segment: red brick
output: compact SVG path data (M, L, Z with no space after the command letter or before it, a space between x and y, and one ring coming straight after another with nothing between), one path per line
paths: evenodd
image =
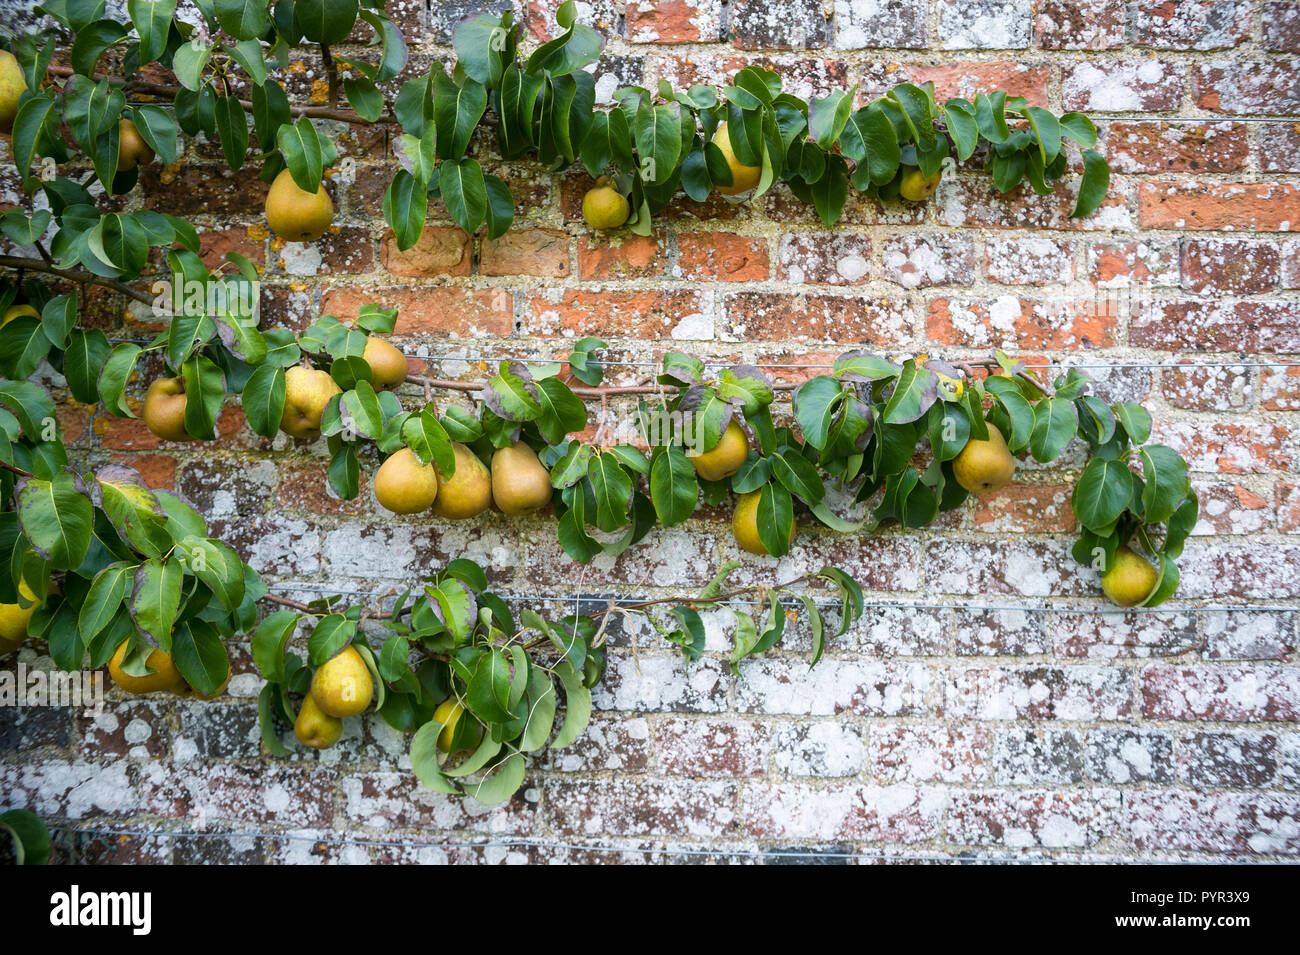
M1106 112L1155 111L1176 109L1181 102L1187 78L1186 66L1179 64L1149 59L1124 59L1112 62L1088 60L1062 67L1061 89L1062 104L1066 110Z
M319 465L301 465L282 463L279 469L279 480L276 494L278 506L289 511L306 511L316 514L357 514L364 511L367 498L368 475L363 471L360 477L360 492L357 498L350 500L339 499L330 487L325 473Z
M1125 793L1125 825L1137 850L1217 852L1295 853L1300 847L1300 796L1291 795L1223 792L1219 793L1197 793L1184 790L1147 790Z
M1131 231L1134 225L1129 208L1132 192L1125 184L1112 181L1107 197L1093 214L1080 220L1070 217L1076 203L1075 186L1059 183L1051 196L1037 196L1024 184L1004 194L997 191L987 176L981 175L976 177L945 178L938 192L940 223L951 228L970 227L1005 229L1117 230Z
M846 232L815 232L800 234L785 234L779 239L777 277L781 280L801 284L852 285L866 283L870 278L871 240L867 236Z
M1300 667L1248 667L1219 665L1188 667L1154 666L1141 672L1142 715L1147 719L1170 720L1208 720L1228 722L1296 721L1300 716Z
M1133 712L1133 687L1127 671L1102 665L1074 665L1061 667L1035 666L995 666L987 668L952 669L947 677L941 714L948 719L1110 721L1125 719Z
M1124 0L1039 0L1034 26L1036 45L1044 49L1113 49L1124 45L1125 7Z
M1033 105L1045 107L1049 105L1048 89L1051 78L1051 68L1047 66L1033 66L1012 60L987 62L961 62L949 65L911 65L903 67L904 77L892 80L899 83L905 79L918 85L930 82L934 82L936 99L940 101L956 97L973 100L977 93L1003 90L1013 96L1023 96Z
M622 13L621 5L612 0L595 0L580 7L579 21L593 27L604 36L611 38L617 35L618 23ZM549 0L528 0L526 12L528 31L532 38L540 43L554 38L562 33L555 20L557 6Z
M898 843L923 842L937 837L941 829L943 798L937 790L902 785L885 787L845 783L816 788L805 784L784 783L750 787L745 794L744 823L750 835L760 839L802 840L841 840Z
M1239 424L1157 421L1153 429L1153 439L1170 445L1187 460L1191 470L1227 473L1254 473L1275 470L1288 470L1292 462L1288 428L1267 423Z
M1279 599L1300 597L1300 548L1289 544L1271 544L1265 547L1253 540L1243 541L1231 538L1203 537L1190 541L1179 561L1182 576L1179 597L1189 599Z
M1129 343L1136 347L1172 350L1255 351L1273 351L1288 352L1300 350L1300 305L1284 302L1189 302L1157 299L1134 304L1129 331Z
M1132 173L1193 172L1234 172L1244 168L1249 150L1248 127L1243 123L1193 123L1115 121L1100 124L1101 148L1113 172Z
M749 721L708 719L704 720L668 720L655 725L655 742L657 765L662 773L677 776L737 778L762 775L766 769L769 745L769 733L766 727Z
M1253 788L1266 786L1274 781L1277 771L1278 738L1274 734L1250 732L1198 732L1183 735L1180 745L1179 775L1186 785L1203 792L1226 788Z
M202 818L209 822L225 820L246 824L300 827L324 827L333 819L333 770L310 768L270 763L263 765L193 762L188 763L153 763L149 772L141 772L141 799L143 807L151 815L180 819Z
M536 816L535 806L524 798L522 789L503 805L487 809L477 806L469 800L424 789L411 772L366 772L345 777L339 781L342 796L340 809L352 824L380 830L399 829L429 829L442 828L517 834L531 832Z
M871 774L885 782L918 782L975 783L988 778L990 738L988 731L979 726L933 725L899 725L882 723L871 726L870 743Z
M1280 255L1277 243L1269 241L1210 239L1188 239L1183 242L1181 261L1182 287L1190 292L1236 295L1256 294L1271 291L1278 286L1280 269Z
M1287 239L1281 243L1281 286L1285 289L1300 289L1300 239Z
M1259 144L1260 168L1265 172L1300 172L1300 123L1279 123L1259 123Z
M1260 408L1273 411L1293 411L1300 410L1300 367L1292 365L1260 369L1258 395Z
M730 28L733 44L740 49L814 49L826 46L830 33L830 9L819 0L734 0L730 9Z
M931 233L913 233L901 235L893 235L886 239L882 252L885 279L906 288L927 287L941 285L972 285L974 278L974 262L973 243L970 237L957 234Z
M1248 62L1238 61L1196 64L1197 103L1202 109L1231 114L1249 114L1288 115L1300 110L1300 60L1272 62L1262 61Z
M227 165L205 166L182 164L178 170L155 163L144 168L139 179L146 207L178 216L263 215L268 186L258 178L258 164L247 164L238 172L233 172Z
M571 271L569 244L569 236L561 230L543 229L512 228L507 234L495 240L484 240L481 248L479 274L490 276L530 275L551 278L567 278Z
M140 473L148 487L155 489L171 490L175 488L177 464L176 457L164 454L140 454L136 455L114 455L114 462L132 468Z
M1300 53L1300 9L1290 0L1272 0L1262 5L1263 45L1266 49L1285 52Z
M547 821L551 831L566 835L634 836L641 835L700 836L727 832L735 821L738 809L739 787L734 783L718 781L652 780L643 781L617 778L594 780L559 778L546 781Z
M1050 650L1050 644L1047 640L1043 614L1030 611L1010 610L958 609L953 612L951 624L956 654L964 656L1022 656L1047 654Z
M204 263L210 269L215 269L227 261L227 253L234 252L244 256L260 266L265 264L265 245L266 231L264 227L251 227L251 226L199 231L200 253Z
M694 281L763 281L769 277L770 263L766 240L722 232L679 232L676 237L678 256L673 271L674 277Z
M612 238L591 234L578 237L577 244L579 274L584 279L624 279L658 277L664 274L666 266L663 232L648 236L622 234Z
M995 238L988 241L985 247L987 274L992 281L1015 285L1038 285L1068 283L1074 278L1074 255L1072 242L1062 240L1055 240L1037 236L1019 238Z
M956 845L997 845L1020 850L1031 847L1060 848L1087 848L1116 833L1120 798L1114 790L1080 790L1060 792L1044 789L1016 790L955 790L946 819L946 838Z
M1078 613L1062 613L1053 617L1053 642L1057 656L1107 660L1175 656L1199 649L1202 643L1195 614L1172 611L1157 613L1100 614Z
M993 347L1029 349L1047 349L1108 347L1114 344L1117 322L1116 317L1096 301L1061 301L1037 302L1005 296L994 300L934 298L930 300L926 335L931 342L977 347Z
M624 714L606 718L598 716L590 722L586 731L570 745L560 750L548 750L545 757L546 767L561 772L616 772L626 774L645 774L651 760L651 731L646 718Z
M662 0L656 3L645 0L628 0L626 12L626 19L629 42L638 43L716 42L721 36L720 3L716 0Z
M691 290L618 290L586 291L556 289L528 292L525 302L526 325L532 334L546 336L569 334L614 337L666 338L672 336L693 339L714 337L708 298Z
M674 88L684 90L697 83L726 87L739 70L751 65L781 72L784 90L806 100L813 96L823 97L835 89L846 89L855 81L850 76L850 68L842 57L827 58L805 57L791 58L787 56L779 58L755 54L723 54L719 51L714 55L702 56L691 53L666 54L659 59L659 77L646 77L649 86L657 78L668 80Z
M1251 371L1243 367L1234 368L1214 366L1195 368L1172 368L1163 373L1162 393L1174 407L1197 411L1226 411L1241 410L1248 405L1251 388Z
M1132 24L1133 42L1140 47L1176 50L1204 50L1230 48L1240 45L1249 39L1251 24L1252 4L1246 0L1161 0L1155 3L1140 3L1133 6L1134 19Z
M1179 267L1180 248L1176 240L1148 237L1126 241L1102 241L1090 246L1088 259L1089 279L1099 287L1118 288L1160 286L1177 286L1180 278Z
M397 246L396 237L391 231L387 232L381 246L381 260L384 267L390 274L406 277L432 277L450 275L469 276L471 269L470 237L462 230L456 227L425 226L420 236L411 248L401 251Z
M910 310L907 304L886 299L864 302L861 298L809 293L801 294L747 292L728 295L724 301L726 335L741 340L783 340L886 344L911 336Z
M1300 534L1300 484L1286 482L1277 484L1275 488L1275 496L1279 531L1286 534Z
M993 494L979 496L974 515L975 530L992 533L1066 533L1074 530L1076 523L1069 501L1073 485L1012 484Z
M330 288L323 297L321 311L347 319L356 315L361 305L371 303L400 309L394 333L398 335L424 335L466 337L509 337L513 327L513 305L509 291L502 289L473 290L448 287L410 287L392 286L374 287L345 286Z

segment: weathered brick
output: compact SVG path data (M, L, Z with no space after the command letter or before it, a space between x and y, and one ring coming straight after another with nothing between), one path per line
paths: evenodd
M513 305L510 293L504 289L466 289L446 287L358 286L337 286L326 291L322 300L321 310L344 318L356 315L361 305L371 303L400 310L394 332L398 335L429 335L441 337L509 337L513 327Z
M1008 295L992 299L931 298L927 320L927 338L933 342L982 348L997 347L1011 349L1068 349L1107 347L1114 344L1118 321L1114 315L1098 300L1068 300L1032 301Z
M1275 491L1279 530L1283 533L1290 534L1300 533L1300 486L1290 482L1279 483Z
M877 724L872 726L870 738L870 770L873 776L884 782L916 782L971 783L987 780L990 770L990 733L982 727L956 724L938 725L911 725Z
M882 607L866 609L855 628L846 638L856 632L861 652L884 656L942 656L949 646L949 623L943 611Z
M548 750L545 759L549 768L564 772L597 772L644 773L650 764L650 728L647 720L641 717L627 717L605 718L597 715L582 735L569 746L559 750Z
M1073 561L1064 542L1013 541L994 543L947 540L928 543L924 549L929 593L985 595L994 594L1011 594L1024 596L1077 595L1092 593L1094 589L1087 572Z
M1250 302L1182 301L1151 299L1135 302L1129 328L1129 343L1135 347L1152 349L1275 352L1300 351L1300 308L1291 302L1254 301Z
M1183 241L1181 263L1182 286L1185 290L1198 293L1241 295L1264 293L1275 289L1279 283L1280 253L1277 243L1261 240L1187 239Z
M835 48L843 50L876 49L922 48L926 45L927 33L926 27L927 7L925 0L834 0Z
M305 826L324 826L331 820L333 803L333 773L322 769L292 767L274 763L251 765L224 763L172 764L155 762L141 765L139 770L141 805L150 814L171 818L201 819L208 823L227 821L258 825Z
M560 778L546 781L547 824L553 832L571 835L633 835L712 836L731 831L739 821L737 816L739 788L736 784L720 781L645 780L641 781L624 779L584 780Z
M140 758L157 758L167 755L170 751L172 732L166 706L163 701L145 698L114 702L98 714L83 714L78 721L85 752L105 756Z
M1141 729L1107 729L1092 730L1088 735L1085 762L1086 778L1090 781L1112 784L1149 783L1170 783L1174 781L1173 734L1166 732Z
M1207 666L1188 667L1152 666L1141 672L1142 715L1149 719L1172 720L1212 720L1228 722L1295 721L1300 713L1300 669L1292 667L1253 667Z
M679 232L676 237L678 255L672 271L674 277L694 281L762 281L768 278L770 267L766 240L722 232Z
M953 614L952 630L956 652L961 655L1017 656L1048 653L1050 649L1042 614L1030 611L958 609Z
M886 280L910 289L942 285L972 285L974 278L974 263L973 244L970 238L957 234L935 233L914 233L901 235L892 235L886 240L882 250L883 276Z
M483 241L478 272L487 276L529 275L550 278L567 278L571 271L568 235L560 230L516 228L497 239Z
M1163 0L1160 3L1133 4L1132 41L1140 47L1177 50L1205 50L1231 48L1240 45L1250 37L1252 4L1247 0Z
M1200 791L1228 788L1250 788L1268 786L1274 779L1277 769L1276 756L1277 738L1272 734L1256 732L1200 732L1184 735L1179 742L1179 775L1184 783Z
M1274 521L1274 510L1271 500L1250 489L1234 483L1194 481L1193 486L1199 500L1198 520L1192 533L1199 535L1236 535L1262 533L1271 529Z
M1258 133L1259 141L1258 146L1260 169L1265 172L1300 172L1300 131L1295 123L1278 122L1257 124L1260 128Z
M681 655L640 654L639 665L627 655L613 655L608 659L605 677L593 691L593 706L600 710L658 711L719 713L725 710L728 681L725 665L709 658L698 660L687 670L683 667Z
M759 292L743 292L725 296L723 300L725 336L737 340L772 340L889 343L908 336L910 329L910 310L906 304L885 299L866 302L857 297L807 293L794 294Z
M1283 598L1300 597L1300 548L1288 545L1273 545L1266 549L1250 543L1218 543L1215 539L1197 538L1187 544L1180 566L1183 584L1179 595L1194 599L1208 597Z
M1217 471L1221 473L1250 473L1274 470L1288 470L1293 459L1289 430L1283 426L1264 423L1236 424L1212 424L1197 422L1161 422L1153 428L1154 440L1169 445L1182 455L1193 471Z
M1053 616L1052 637L1057 656L1099 659L1118 659L1175 656L1198 649L1201 644L1195 614L1170 612L1117 614L1063 613Z
M668 720L655 725L656 764L660 772L674 776L738 778L764 774L768 758L769 734L766 727L750 721L708 719L704 720Z
M1052 76L1050 67L1022 63L1015 60L1000 60L991 62L980 61L951 64L916 64L903 67L905 79L918 84L934 82L936 97L940 101L956 97L972 100L979 93L1002 89L1012 96L1023 96L1031 105L1049 106L1049 87Z
M1125 183L1113 181L1107 196L1095 212L1085 218L1073 218L1071 214L1076 204L1075 187L1063 182L1056 185L1052 196L1037 196L1024 185L1002 194L984 177L975 177L944 177L936 194L939 222L951 228L976 227L1003 229L1117 230L1133 231L1134 221L1129 209L1131 191Z
M1253 368L1212 366L1197 368L1173 368L1163 372L1161 390L1167 400L1174 406L1182 409L1204 411L1227 411L1240 410L1249 406L1253 397L1252 376Z
M1300 60L1272 62L1263 61L1251 62L1234 61L1196 64L1195 79L1198 105L1205 110L1230 114L1290 115L1300 108Z
M1187 79L1187 68L1181 64L1150 59L1124 59L1112 62L1087 60L1064 66L1062 70L1061 88L1062 104L1066 109L1101 112L1154 111L1173 110L1180 104Z
M628 39L633 43L713 42L719 39L721 31L721 0L670 0L654 3L647 0L628 0L626 12Z
M1123 45L1125 38L1125 0L1041 0L1037 5L1034 29L1035 44L1042 49L1113 49Z
M425 226L415 244L406 250L399 250L394 232L387 232L381 244L381 261L384 269L393 275L407 277L465 276L470 274L472 262L469 236L461 229L454 227Z
M509 834L531 833L535 823L536 813L535 805L527 800L523 788L502 805L487 810L465 799L425 789L409 770L401 772L368 772L345 776L338 781L341 801L340 808L350 822L366 829L388 830L393 828L450 829ZM325 791L332 789L334 772L317 771L332 778Z
M959 790L952 793L945 829L948 840L957 845L996 845L1017 849L1037 847L1058 848L1088 848L1115 832L1120 801L1118 794L1110 790L1074 790L1058 792L1047 789L1028 790Z
M918 664L865 662L826 658L810 670L804 658L765 657L746 659L741 665L742 680L737 684L734 707L741 712L767 714L832 715L845 711L868 716L901 716L924 712L930 677L926 668Z
M991 239L985 246L987 275L993 282L1016 285L1038 285L1068 283L1074 278L1074 256L1072 242L1034 236L1019 238L1005 238Z
M646 278L661 276L665 273L666 261L663 233L649 236L623 235L613 238L590 234L577 240L577 255L580 277L591 280Z
M994 734L992 753L993 782L1000 785L1065 784L1082 782L1083 776L1083 746L1079 735L1074 730L1034 729L997 730Z
M802 284L854 285L870 281L871 242L868 237L853 233L836 233L786 234L779 239L777 277L782 280Z
M1293 223L1300 222L1300 189L1285 183L1235 182L1184 182L1142 183L1138 195L1140 224L1144 228L1273 232L1290 232Z
M1263 29L1262 43L1267 50L1290 52L1300 52L1300 8L1287 0L1271 0L1262 5L1261 17Z
M527 293L525 300L525 325L532 334L542 336L595 335L605 337L673 338L683 340L711 339L715 336L708 294L688 290L612 289L597 291L555 289Z
M932 839L940 833L944 796L939 790L902 785L882 787L843 783L820 787L794 783L780 783L752 787L746 792L744 802L744 825L750 834L761 839L814 839L822 841L837 839L891 843L914 843Z
M824 12L822 0L734 0L730 8L730 31L734 45L741 49L814 49L827 45L830 31L829 12Z
M776 772L789 776L841 777L857 775L866 763L865 732L855 725L822 721L823 722L782 724L772 730L771 759Z
M1284 660L1296 647L1296 614L1284 612L1248 612L1235 610L1229 612L1207 613L1205 617L1205 658L1212 660Z
M1300 849L1300 797L1287 795L1263 795L1255 793L1194 793L1183 790L1144 790L1124 794L1125 823L1134 847L1139 850L1275 853L1293 853Z
M1076 524L1069 501L1073 485L1012 484L992 494L982 495L977 499L974 520L974 530L991 533L1051 533L1072 531Z
M1099 125L1102 149L1113 172L1146 174L1167 172L1202 173L1237 172L1245 167L1249 151L1248 123L1187 123L1154 121L1140 122L1122 120Z
M1113 667L1080 665L1063 667L1031 666L999 666L951 670L945 680L943 714L950 719L1010 720L1014 719L1115 720L1126 718L1133 710L1132 686L1125 671Z
M1029 46L1032 23L1032 3L1028 0L940 0L938 7L939 18L938 37L940 47L944 49L1021 49Z

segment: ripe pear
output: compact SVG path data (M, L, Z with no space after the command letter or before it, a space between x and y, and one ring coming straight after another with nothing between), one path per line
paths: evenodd
M517 515L543 508L552 498L552 488L550 475L533 450L525 443L516 441L509 447L495 450L491 464L491 478L492 498L498 508L507 515Z
M305 697L294 724L294 734L298 741L304 745L318 749L325 749L337 743L341 735L343 727L342 719L323 713L310 692Z
M630 205L627 198L615 189L611 178L602 176L597 181L595 186L584 194L582 207L584 217L589 227L598 230L612 229L623 225L628 219L630 212Z
M1109 569L1101 577L1102 588L1107 597L1116 605L1125 607L1138 605L1147 598L1155 587L1159 578L1159 572L1155 565L1127 547L1119 547Z
M180 442L196 440L185 428L186 397L183 379L176 377L155 380L148 389L143 406L142 417L147 428L153 433L164 440Z
M431 464L423 464L410 448L402 448L383 462L374 477L374 493L379 503L388 510L398 514L410 514L424 511L433 503L439 492L439 484L435 467Z
M127 674L121 669L130 640L126 640L118 647L109 663L109 673L114 682L123 689L133 694L144 694L168 690L174 690L183 685L184 681L177 670L170 655L159 649L153 649L147 657L146 665L154 671L143 678Z
M716 188L719 193L726 195L734 195L749 191L758 185L762 171L761 166L748 166L740 163L735 154L728 131L728 123L724 121L717 128L713 137L713 141L723 153L731 172L733 181L730 186L717 185Z
M444 753L450 752L456 726L464 710L463 704L453 696L442 703L434 710L433 719L443 724L443 729L438 733L437 746Z
M371 368L373 375L372 384L376 390L393 388L403 383L407 377L408 368L406 356L389 342L382 338L372 336L367 339L362 357Z
M736 474L748 456L750 448L747 436L738 423L733 418L715 446L701 453L688 455L699 476L705 480L718 481Z
M955 478L959 484L969 492L979 494L989 493L1000 489L1011 481L1015 472L1015 460L1009 451L1004 438L998 428L990 424L988 428L989 440L971 439L953 461L952 465Z
M17 304L9 307L0 318L0 328L2 328L11 321L16 318L23 316L27 316L34 317L39 319L41 316L39 311L29 304Z
M7 51L0 51L0 133L10 133L16 116L20 96L28 87L24 74L15 56Z
M330 716L342 718L360 714L369 707L374 691L373 681L368 667L354 646L349 645L343 651L321 665L313 675L310 694L322 712Z
M280 429L292 437L313 440L320 437L320 430L323 413L331 398L342 390L327 371L301 366L292 366L285 373L286 394Z
M289 170L285 169L279 173L268 191L265 208L267 223L271 230L288 241L299 242L313 242L326 232L332 223L334 211L332 201L323 183L312 193L299 188Z
M900 195L905 199L911 201L921 201L927 199L935 192L941 179L941 172L937 172L932 176L926 177L919 168L912 166L905 166L900 185Z
M758 532L757 516L761 495L761 489L740 495L733 516L733 532L738 545L747 552L760 555L770 555L762 542ZM790 542L793 543L795 536L795 527L792 523L790 531Z
M149 165L155 159L155 154L145 141L132 121L125 119L119 119L119 149L117 167L118 172L133 170L138 166Z
M40 603L34 593L24 579L20 579L18 587L19 602L12 604L0 604L0 655L6 654L19 648L27 637L30 620Z
M459 443L454 443L453 448L456 462L454 474L449 478L438 471L439 493L432 506L434 513L443 518L451 520L469 519L478 515L492 506L492 481L488 470L469 448Z

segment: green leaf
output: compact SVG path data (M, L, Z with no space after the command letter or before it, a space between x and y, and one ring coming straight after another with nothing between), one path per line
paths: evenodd
M676 106L643 106L636 115L635 141L640 163L638 173L643 182L650 185L659 185L667 182L674 174L682 150L681 119Z
M185 430L196 438L211 439L215 438L215 424L225 398L225 386L220 368L213 361L196 352L180 367L185 383Z
M432 73L433 89L433 117L437 132L437 156L445 160L458 160L465 156L474 130L482 116L487 104L487 92L483 85L468 77L459 85L440 68L435 68Z
M139 565L135 572L128 608L139 631L154 645L166 652L171 652L173 627L180 605L184 571L179 561L171 557L164 561L157 558L150 558Z
M320 667L343 651L356 638L358 623L341 613L330 613L320 618L314 627L308 641L308 659L311 666Z
M1078 112L1067 112L1059 118L1060 133L1083 147L1089 149L1096 145L1097 135L1095 125L1085 114Z
M318 190L322 182L324 164L321 142L311 120L304 116L296 124L280 126L277 132L277 143L295 183L300 189L313 194Z
M427 213L426 185L404 170L398 170L384 195L382 206L385 220L394 232L399 249L405 250L415 245L422 233Z
M864 604L862 588L854 578L838 568L826 566L819 571L818 576L832 581L839 589L843 603L841 625L835 636L843 636L860 618L864 608Z
M241 398L242 407L251 429L257 434L267 438L274 438L278 431L283 414L286 390L284 368L278 365L264 364L256 369L246 382Z
M159 59L163 54L166 47L172 17L177 5L176 0L128 0L127 7L128 13L140 39L139 50L139 64L145 65Z
M232 170L239 170L242 166L248 150L249 140L248 122L244 109L236 97L218 95L215 100L215 118L225 160Z
M1110 174L1109 166L1100 154L1090 149L1083 150L1084 170L1079 189L1076 205L1070 216L1077 218L1088 216L1099 208L1105 198L1109 188Z
M98 379L111 354L112 349L104 332L98 329L85 331L78 328L73 330L65 348L64 363L64 375L70 391L78 401L93 404L99 400Z
M581 674L576 670L570 661L566 659L559 663L555 671L559 677L564 688L566 700L566 709L565 718L560 730L551 745L551 750L566 748L584 732L590 720L591 708L591 697L589 689L585 685Z
M15 865L44 865L48 863L51 845L49 830L37 815L25 809L15 808L0 814L0 826L9 832L13 842Z
M513 222L515 201L508 186L502 179L494 175L488 174L484 176L486 192L486 212L487 236L489 240L499 238L508 232Z
M71 570L80 566L89 550L93 520L93 507L88 497L78 489L77 483L71 474L58 473L50 481L34 477L21 479L16 486L15 493L19 528L34 550L55 569Z
M257 38L265 32L269 24L267 0L214 0L215 14L218 22L225 31L240 40L248 40ZM304 9L303 4L298 5L299 12Z
M1150 438L1152 421L1150 415L1143 406L1133 403L1117 403L1111 406L1118 423L1122 426L1133 443L1139 445L1144 444Z
M180 82L188 91L199 92L204 86L203 73L212 55L212 44L203 42L197 36L189 42L180 45L173 55L173 71Z
M817 376L797 388L793 398L793 410L807 443L818 450L825 449L833 420L844 397L842 384L830 376Z
M109 625L118 614L127 591L128 584L133 581L136 565L125 562L114 562L97 573L92 582L78 613L78 630L82 640L87 646Z
M163 165L169 165L174 162L178 149L178 144L176 125L172 115L161 107L149 105L134 105L131 111L131 116L142 138L157 155L158 162Z
M71 65L77 73L88 76L92 74L99 58L107 49L126 37L128 31L122 24L114 20L101 19L89 24L77 31L71 47L70 58Z
M930 152L936 147L937 139L934 127L933 106L930 98L924 90L910 83L902 83L890 90L887 97L900 106L903 119L917 146L923 152Z
M294 0L294 18L301 29L303 37L313 43L337 44L346 39L356 21L359 9L358 0Z
M1145 483L1142 492L1143 516L1148 523L1159 523L1169 520L1187 497L1190 487L1186 462L1172 449L1162 445L1146 445L1137 450L1142 464Z
M1039 107L1026 107L1025 115L1033 131L1038 143L1043 165L1046 166L1053 162L1061 150L1061 130L1056 117L1048 111Z
M808 118L809 133L821 150L830 151L846 127L853 104L853 99L857 88L856 86L848 92L833 90L824 98L813 98L810 103Z
M1065 399L1045 398L1034 404L1034 423L1029 445L1030 451L1035 460L1044 463L1055 460L1077 432L1077 413L1073 402Z
M343 84L346 100L361 117L373 123L378 121L383 114L384 108L384 96L373 81L365 77L348 77Z
M264 85L267 74L267 68L260 43L255 39L244 39L229 48L230 55L245 71L253 82L255 89Z
M671 527L682 523L691 517L694 512L698 498L698 481L694 466L679 446L656 446L652 456L649 486L654 507L660 522L666 527Z
M279 758L286 758L289 754L289 750L283 745L276 730L273 712L277 692L283 692L281 688L269 683L264 685L259 695L258 705L259 725L262 741L271 754Z
M375 80L381 83L387 82L397 77L405 67L408 55L406 44L401 32L392 21L376 12L362 9L359 16L372 26L380 40L382 54Z
M255 663L259 671L266 680L272 683L283 682L285 675L285 649L288 641L294 632L300 618L299 614L290 610L281 610L269 614L258 626L252 637L252 650Z
M172 655L176 668L189 685L200 694L213 695L223 687L229 674L229 660L219 634L213 625L201 619L192 618L179 624L172 636Z
M245 585L243 571L244 565L233 549L220 541L196 536L189 536L178 542L178 549L186 556L186 569L197 577L212 590L220 604L232 612L236 611L244 600Z
M979 142L979 128L973 107L966 100L951 100L944 105L943 110L948 132L956 146L958 159L963 162L972 156Z
M780 557L789 551L791 540L791 529L794 525L793 502L789 491L784 487L770 483L761 488L756 517L759 540L770 555Z
M587 425L587 416L585 406L569 387L557 378L549 377L535 383L537 390L536 399L540 407L540 413L536 420L539 430L550 444L558 445L571 433L583 431Z
M848 184L847 167L842 159L834 155L827 157L824 174L810 187L814 206L823 224L829 227L834 225L840 218L847 195Z
M467 158L456 161L444 161L440 167L439 182L443 200L452 219L467 233L473 234L483 222L487 214L487 204L488 200L484 175L477 160Z
M886 405L883 415L885 422L891 424L903 424L918 420L924 415L938 398L938 382L936 376L923 366L917 366L914 360L908 359L904 364L892 395Z
M553 729L558 697L549 674L539 668L534 668L529 674L527 695L528 709L527 723L518 743L522 752L536 752L544 746Z
M628 510L633 490L632 483L616 455L598 451L590 460L587 473L595 498L597 510L595 523L602 531L611 532L627 525L629 520Z
M1072 493L1071 505L1080 522L1084 527L1099 533L1112 526L1127 508L1133 493L1133 477L1124 462L1094 457L1085 468Z
M772 475L781 485L810 505L819 504L825 495L825 488L816 468L811 462L796 451L783 452L777 451L768 457Z
M489 806L498 805L507 801L523 785L526 766L524 755L516 752L511 754L494 766L490 775L481 780L478 784L467 788L467 793L482 805Z
M440 754L437 740L444 726L441 722L434 720L426 723L417 730L412 740L410 754L412 769L420 783L427 789L448 794L460 794L460 788L444 775L439 762Z
M449 475L455 470L455 457L451 439L444 427L430 410L426 409L409 416L403 423L401 432L403 440L423 464L434 463L441 473Z

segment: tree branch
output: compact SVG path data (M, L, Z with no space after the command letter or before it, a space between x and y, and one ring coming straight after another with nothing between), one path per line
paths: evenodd
M338 107L338 93L339 81L338 70L328 44L321 42L319 46L328 82L328 101L331 108Z
M656 395L667 390L659 385L605 386L594 387L570 385L570 389L578 397L591 400L603 400L610 397L622 395ZM470 393L482 391L488 386L484 381L469 382L408 375L406 381L426 387ZM786 392L795 390L799 385L791 383L777 383L772 386L775 391Z
M98 276L88 271L71 269L62 269L46 263L40 259L10 256L0 256L0 267L26 270L54 275L77 283L98 285L112 289L126 295L143 304L151 305L155 302L153 297L119 281Z

